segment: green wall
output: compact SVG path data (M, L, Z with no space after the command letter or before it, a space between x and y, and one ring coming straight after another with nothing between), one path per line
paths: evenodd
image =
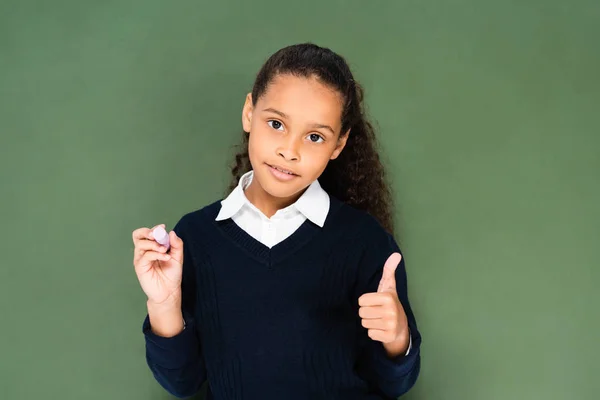
M262 62L275 50L292 43L310 41L333 48L349 60L358 80L364 84L370 114L377 122L398 205L399 240L406 257L412 302L423 334L422 373L408 400L595 399L598 395L599 324L600 171L600 3L594 0L464 1L238 1L12 1L0 0L0 312L0 399L169 399L145 365L142 325L146 301L133 272L131 231L163 222L170 228L183 214L222 197L229 179L228 166L241 133L240 113L243 101Z

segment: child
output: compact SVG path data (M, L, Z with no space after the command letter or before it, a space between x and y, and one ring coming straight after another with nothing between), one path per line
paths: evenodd
M411 389L419 375L421 338L408 300L405 265L393 236L391 196L375 146L374 130L362 111L362 91L342 56L310 43L285 47L271 56L258 73L252 92L247 95L242 114L243 135L242 152L236 155L231 192L225 199L184 215L169 234L170 250L154 241L151 227L133 231L135 271L147 299L148 314L143 323L147 363L157 381L169 392L178 397L192 396L208 380L207 400L236 399L394 399Z

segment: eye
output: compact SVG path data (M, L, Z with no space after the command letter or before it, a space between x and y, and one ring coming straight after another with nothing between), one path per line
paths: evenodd
M282 123L276 120L269 120L268 123L271 127L277 130L279 130L279 128L283 127Z
M310 141L314 143L320 143L324 140L322 136L315 133L313 133L309 135ZM318 141L320 138L321 142L318 142Z

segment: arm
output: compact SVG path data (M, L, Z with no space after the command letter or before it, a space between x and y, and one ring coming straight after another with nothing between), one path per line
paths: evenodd
M148 303L148 314L143 323L143 332L145 337L146 351L146 361L155 378L161 386L171 394L180 398L191 396L199 391L207 376L204 362L195 317L196 287L194 266L188 246L184 246L184 257L182 277L181 305L157 307ZM181 232L181 220L174 228L175 233L185 241L185 232Z
M359 344L359 353L357 367L359 374L380 394L386 398L395 399L406 392L416 383L420 370L420 351L421 337L408 298L406 273L403 256L395 272L396 288L398 298L404 309L410 335L410 350L407 355L405 344L398 346L398 351L389 351L392 346L386 346L380 341L372 340L367 334L367 328L360 327ZM377 292L378 285L382 277L383 266L390 254L396 252L401 253L393 237L386 232L379 226L374 227L370 224L367 230L371 234L365 235L358 273L356 299L365 293Z

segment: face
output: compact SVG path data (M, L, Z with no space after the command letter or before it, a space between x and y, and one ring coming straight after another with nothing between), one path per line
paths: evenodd
M244 130L249 133L249 157L254 173L253 184L255 180L267 195L282 199L293 199L299 197L308 186L322 174L329 161L338 157L345 145L348 131L340 135L341 126L342 98L340 94L319 82L316 78L305 78L288 75L277 75L269 85L266 91L254 105L248 93L243 110L242 121ZM276 169L286 170L292 174L281 172Z

